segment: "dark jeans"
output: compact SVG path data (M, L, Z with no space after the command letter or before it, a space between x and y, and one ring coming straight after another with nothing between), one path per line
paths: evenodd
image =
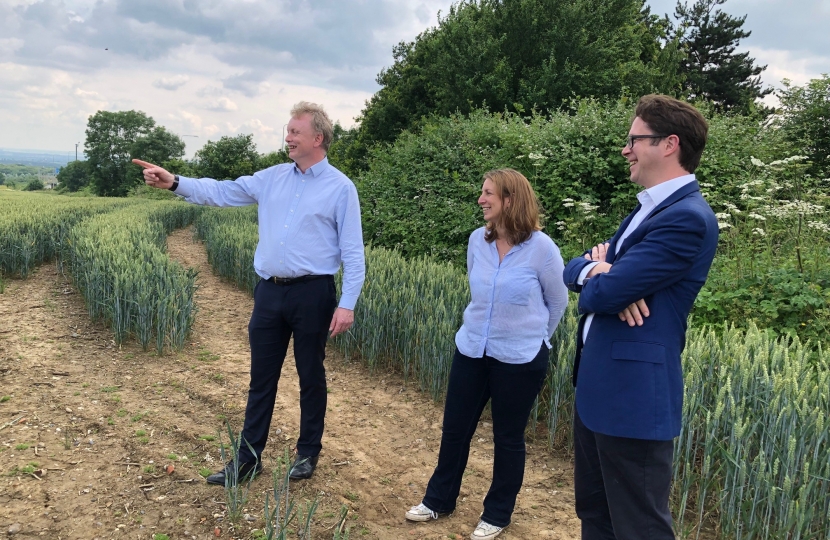
M471 440L486 402L492 399L491 407L493 420L494 450L493 479L484 503L483 520L495 526L506 527L510 522L517 495L522 485L525 465L525 446L524 433L533 404L544 382L548 367L548 349L543 343L540 351L529 364L506 364L486 355L482 358L469 358L456 350L450 373L445 405L442 437L437 466L429 482L423 502L428 508L439 513L451 513L455 508L468 458Z
M257 284L254 294L254 307L248 328L251 351L251 375L239 461L250 462L260 458L265 447L271 422L280 375L290 339L293 334L295 364L299 375L301 420L297 449L300 455L315 456L320 454L327 400L324 360L328 331L336 305L336 296L333 276L324 276L319 278L288 285L279 285L263 279ZM252 456L245 442L252 446L257 457Z
M582 522L582 540L675 540L668 504L672 471L673 441L647 440L610 436L592 431L584 425L575 409L574 415L575 473L574 487L577 513Z

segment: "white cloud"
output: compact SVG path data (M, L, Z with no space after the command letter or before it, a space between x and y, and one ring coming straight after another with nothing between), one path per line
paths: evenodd
M189 81L189 77L186 75L177 75L172 77L166 78L161 78L157 79L153 82L153 86L164 89L173 91L185 85Z
M227 97L221 97L205 105L206 109L214 111L234 111L238 110L238 105Z

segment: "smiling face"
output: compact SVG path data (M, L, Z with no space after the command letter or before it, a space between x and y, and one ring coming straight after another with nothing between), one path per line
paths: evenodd
M289 157L302 168L315 163L321 159L317 154L325 155L325 151L321 148L323 134L315 132L312 123L312 117L308 114L304 114L297 117L292 117L287 126L287 134L285 139Z
M660 139L638 139L630 146L625 146L622 151L622 155L628 160L631 181L645 188L649 188L659 182L657 177L658 171L661 166L661 159L663 150ZM639 117L635 117L629 132L629 136L646 135L655 135L654 131ZM658 144L653 144L656 140Z
M485 221L495 224L500 216L506 200L509 205L509 198L503 200L494 183L488 178L483 182L481 195L478 200L478 204L482 208Z

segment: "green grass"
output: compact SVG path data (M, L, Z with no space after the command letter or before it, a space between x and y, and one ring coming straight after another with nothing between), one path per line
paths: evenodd
M0 403L4 403L10 400L11 400L11 396L7 395L3 395L5 396L0 397Z
M17 444L15 447L16 450L21 451L26 450L31 447L30 446L30 445L26 443L20 443L22 444Z
M211 442L216 440L216 437L213 435L201 435L200 434L199 439L206 441Z
M210 475L214 472L210 469L206 468L203 467L198 470L198 472L202 477L206 478Z

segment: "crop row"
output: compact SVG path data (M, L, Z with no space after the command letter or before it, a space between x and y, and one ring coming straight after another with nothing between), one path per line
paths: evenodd
M26 278L37 264L55 258L60 267L68 270L82 295L91 318L102 320L112 328L116 342L120 344L131 335L146 349L153 345L160 354L165 346L180 348L191 329L194 313L195 272L171 261L166 254L166 238L169 231L190 224L201 209L185 203L96 198L81 199L41 194L27 194L0 190L0 198L4 211L0 217L0 274Z
M0 202L3 210L0 214L0 274L26 278L39 263L54 259L60 251L69 232L75 224L90 216L133 205L136 201L121 199L91 198L72 198L12 191L3 189L0 193Z

